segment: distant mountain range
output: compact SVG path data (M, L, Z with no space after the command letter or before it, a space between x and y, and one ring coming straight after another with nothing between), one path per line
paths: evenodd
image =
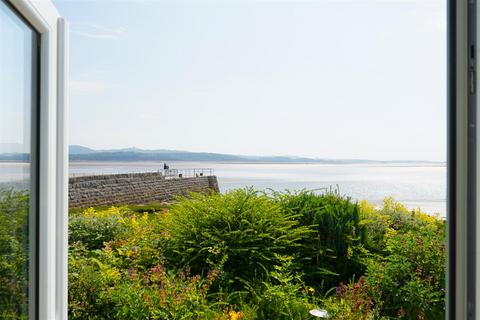
M86 147L78 145L71 145L69 148L69 155L70 161L163 161L167 162L172 161L213 161L236 162L243 163L247 162L256 163L311 163L334 164L391 164L395 163L404 164L445 164L442 162L424 161L408 160L390 161L374 160L352 159L331 159L313 158L289 156L251 156L201 152L194 152L162 149L150 150L135 148L112 149L106 150L96 150ZM28 154L15 152L0 153L0 161L23 161L28 160ZM2 149L0 144L0 151Z
M351 159L327 159L287 156L251 156L201 152L196 152L172 150L161 149L151 150L147 150L136 148L112 149L108 150L96 150L82 146L76 145L70 145L69 152L71 161L214 161L237 162L274 163L318 163L333 164L386 163L414 163L437 164L442 164L441 162L421 161L385 161L373 160Z

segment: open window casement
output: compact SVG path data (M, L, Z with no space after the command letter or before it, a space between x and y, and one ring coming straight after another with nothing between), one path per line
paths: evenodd
M28 148L30 170L28 176L30 195L30 205L28 215L28 287L26 308L22 307L29 319L67 319L67 191L66 94L67 56L66 25L51 2L28 0L0 0L2 19L0 32L10 33L12 37L0 37L0 49L3 53L11 42L24 41L27 34L30 40L28 50L29 64L24 66L30 76L28 83L31 100L18 105L9 103L8 108L20 107L29 112L29 121L25 121L25 131L30 138L22 138ZM478 123L480 114L477 110L479 88L477 78L478 35L476 19L478 12L475 0L448 0L448 109L448 221L448 250L447 319L480 319L480 298L479 253L480 247L478 233L480 221L477 217L480 206L478 192L480 153ZM7 136L1 125L1 120L7 118L6 104L2 96L7 90L0 90L0 139ZM5 62L0 70L5 79L22 68L7 68L11 63ZM11 144L17 137L13 133ZM1 140L6 145L10 142ZM10 131L15 133L13 126Z
M22 189L27 200L21 209L11 215L18 224L18 228L11 231L6 227L2 229L2 236L11 238L17 245L14 254L7 249L0 258L19 261L18 268L8 274L10 283L16 294L1 302L0 317L11 318L51 320L67 319L67 165L68 161L66 136L67 84L67 38L66 23L59 15L52 2L45 0L0 0L0 149L0 153L20 153L25 156L21 166ZM8 295L7 285L1 293ZM3 196L9 192L5 186Z

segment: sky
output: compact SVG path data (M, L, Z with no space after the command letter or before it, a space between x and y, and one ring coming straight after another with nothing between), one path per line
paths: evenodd
M22 22L10 9L6 4L0 1L0 71L0 114L0 153L12 153L16 152L25 153L30 153L31 127L31 114L32 94L31 90L32 80L32 47L33 31Z
M101 149L131 147L150 149L169 149L253 155L291 155L324 158L403 160L410 159L444 161L446 156L446 5L444 0L395 0L269 1L168 2L158 1L77 1L55 0L55 5L70 25L70 143Z

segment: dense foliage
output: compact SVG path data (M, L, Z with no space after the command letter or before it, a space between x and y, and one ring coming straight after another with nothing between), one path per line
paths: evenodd
M169 263L181 267L187 265L197 274L203 274L212 269L219 269L224 271L222 278L223 289L234 290L244 289L244 283L252 279L259 280L265 280L270 272L281 263L279 256L290 254L294 251L299 250L300 242L309 232L308 228L299 225L297 217L294 213L285 213L279 203L272 201L268 196L251 191L237 190L225 195L217 194L209 195L195 194L187 201L181 201L173 205L165 222L165 230L170 238L166 252Z
M364 227L360 225L360 208L348 198L341 197L334 193L327 193L321 196L308 192L301 192L294 194L276 194L276 200L280 202L285 213L295 215L301 225L309 227L313 234L304 234L300 247L297 251L298 262L307 282L318 289L331 288L339 283L348 281L353 276L363 274L365 269L365 250L363 249Z
M405 317L409 319L443 319L444 308L445 280L445 263L438 263L446 261L445 238L444 231L429 226L415 231L410 230L405 233L391 231L387 236L387 255L377 260L372 260L368 269L368 280L371 287L372 297L378 302L377 306L382 314L394 317Z
M0 319L26 319L28 306L28 225L29 197L27 192L21 191L15 191L11 189L0 190L0 294Z
M386 199L382 207L376 208L366 202L358 204L336 193L317 194L305 191L294 193L266 193L245 189L222 194L196 194L180 199L169 207L146 207L145 213L138 207L123 207L70 213L69 310L71 319L314 319L308 311L316 308L328 310L331 319L438 319L444 314L445 276L445 225L441 220L416 211L410 211L391 199Z

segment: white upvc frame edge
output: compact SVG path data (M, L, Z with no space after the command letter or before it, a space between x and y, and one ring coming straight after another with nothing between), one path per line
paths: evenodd
M68 202L66 185L68 180L68 161L66 140L67 124L67 105L68 101L67 88L67 48L66 24L60 17L52 2L48 1L18 0L9 1L36 30L40 35L40 82L39 141L39 184L38 197L39 203L38 240L39 244L38 261L38 320L60 320L67 319L67 255L68 251L66 225ZM35 315L31 313L29 319L35 319Z
M57 81L57 165L57 205L57 216L56 231L57 257L56 310L56 319L67 319L68 315L68 155L68 96L68 65L68 23L62 18L58 18L58 48Z

